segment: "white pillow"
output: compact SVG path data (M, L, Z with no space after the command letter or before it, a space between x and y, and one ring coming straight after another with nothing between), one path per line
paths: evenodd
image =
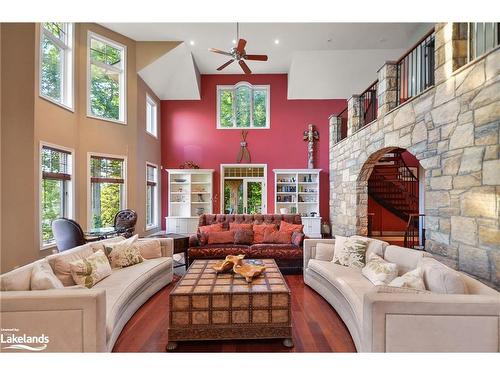
M334 248L335 250L334 244L320 243L319 242L316 246L315 259L325 261L332 261L334 253Z
M367 240L360 238L356 238L350 237L345 240L342 247L337 246L337 240L336 238L335 250L334 255L332 261L337 264L349 267L362 268L365 264L365 256L367 245Z
M138 235L134 235L134 236L130 238L123 241L105 244L106 254L108 258L112 268L120 268L130 266L144 261L144 259L141 255L135 243L138 239Z
M389 283L388 286L400 287L409 288L420 290L426 290L425 285L423 279L423 272L422 268L418 267L413 270L408 272L403 275L396 278Z
M467 294L467 287L461 275L435 259L428 257L423 257L419 262L418 266L422 268L423 272L423 277L424 283L427 289L435 293L448 294Z
M387 284L397 277L398 273L398 269L397 264L388 262L379 256L374 253L368 255L366 266L362 268L362 274L376 286L383 285Z
M98 250L97 252L85 258L70 263L71 274L76 284L90 288L103 279L112 274L112 270L108 259L102 250Z
M59 289L64 287L63 283L58 279L47 260L44 260L37 262L33 265L31 276L30 285L31 290L40 290L55 289Z

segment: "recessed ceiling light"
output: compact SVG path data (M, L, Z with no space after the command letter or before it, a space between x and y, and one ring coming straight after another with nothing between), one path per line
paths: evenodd
M234 38L232 41L232 44L236 44L236 40Z
M192 40L188 43L190 43L190 45L194 45L196 43Z
M280 43L279 39L275 39L274 42L275 44L279 44Z

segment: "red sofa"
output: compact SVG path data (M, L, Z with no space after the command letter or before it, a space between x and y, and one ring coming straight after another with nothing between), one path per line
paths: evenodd
M222 259L229 255L235 255L244 254L245 258L256 259L270 258L274 259L282 272L287 274L294 273L301 273L303 264L303 255L302 240L299 245L289 244L271 244L263 243L248 245L226 244L222 244L200 245L199 236L195 235L190 237L190 246L188 250L188 263L190 264L197 259ZM274 214L252 215L248 214L228 215L223 214L213 215L205 214L200 217L199 226L204 226L218 223L222 223L225 228L229 228L229 223L264 224L275 224L279 226L282 220L289 223L296 224L301 224L301 219L300 215L286 215Z

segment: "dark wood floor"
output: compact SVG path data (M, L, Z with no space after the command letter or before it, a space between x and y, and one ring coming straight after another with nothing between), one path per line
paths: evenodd
M292 313L294 348L285 348L282 344L282 340L211 341L207 342L192 342L180 343L175 352L355 352L355 346L347 329L335 310L318 294L303 283L302 275L290 275L285 277L292 293ZM164 352L168 339L167 331L168 325L168 300L169 294L176 282L174 282L161 290L139 309L125 326L114 347L113 352Z

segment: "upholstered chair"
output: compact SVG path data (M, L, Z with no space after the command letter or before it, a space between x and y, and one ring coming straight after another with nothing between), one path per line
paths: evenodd
M115 229L118 235L125 236L123 237L128 238L133 235L135 230L135 226L137 222L137 213L133 210L129 209L125 209L120 211L115 215L114 224Z

